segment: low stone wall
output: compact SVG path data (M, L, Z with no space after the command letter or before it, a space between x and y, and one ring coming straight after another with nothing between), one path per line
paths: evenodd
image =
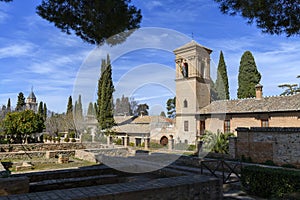
M95 157L95 154L91 152L83 150L76 150L75 153L75 157L79 159L84 160L91 162L95 162L96 163L97 161Z
M7 196L5 195L17 194L28 193L29 191L29 180L28 178L23 176L24 177L14 177L4 178L0 178L0 196ZM1 200L1 197L0 198Z
M75 156L75 150L54 150L52 151L30 151L26 152L22 151L18 152L1 152L0 155L0 160L3 159L17 159L26 160L34 158L51 158L58 157L59 154L65 154L69 156ZM47 157L46 155L48 154L49 156Z
M17 195L10 196L16 199L32 199L33 197L36 199L74 199L79 200L94 199L109 200L140 199L147 200L154 199L158 200L171 199L177 200L186 199L215 199L213 200L223 199L222 183L219 179L198 175L192 175L190 176L183 176L167 178L156 179L145 182L132 182L86 187L58 190Z
M99 154L107 156L118 157L126 157L130 155L128 149L129 148L108 148L106 149L87 149L86 151L99 155Z
M270 160L279 165L286 164L291 164L295 166L300 167L300 150L299 146L300 142L300 128L293 128L295 127L287 128L271 127L267 128L255 127L249 128L238 128L237 131L236 148L234 153L234 149L232 146L232 152L236 158L241 158L242 156L248 158L255 162L262 163L268 160Z
M44 151L61 150L80 149L84 149L90 144L78 143L50 143L52 144L46 143L34 143L32 144L1 144L0 147L0 152L7 152L32 151Z
M24 152L20 151L22 152L1 152L0 155L0 160L5 159L16 159L27 160L33 158L38 158L45 157L45 153L47 152L34 151L30 152Z

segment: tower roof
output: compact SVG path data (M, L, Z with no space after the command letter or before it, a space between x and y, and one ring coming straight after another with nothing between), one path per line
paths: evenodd
M31 92L27 98L30 99L36 99L36 97L33 91L31 91Z
M195 41L193 40L189 42L178 48L174 50L174 52L190 48L199 47L203 48L204 49L210 54L212 51L212 50L202 45L201 45Z

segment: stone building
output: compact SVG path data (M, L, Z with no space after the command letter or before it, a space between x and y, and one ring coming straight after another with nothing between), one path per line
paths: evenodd
M33 89L32 89L29 95L26 100L26 109L35 111L36 113L37 109L37 103L38 105L36 97L33 91Z
M206 130L214 132L231 132L235 133L238 127L300 127L300 94L285 96L264 97L261 84L256 85L256 98L231 100L211 101L210 88L210 56L212 50L199 44L194 41L192 41L174 50L175 57L176 73L175 84L176 82L176 116L175 123L171 120L166 118L149 116L129 117L124 116L120 117L116 116L115 120L117 124L114 128L117 136L122 138L124 144L134 143L137 146L148 140L166 145L171 138L175 144L181 143L195 144Z
M164 117L158 116L116 116L114 117L116 124L112 129L115 131L118 138L122 138L122 144L125 145L133 144L135 146L139 146L147 143L149 146L150 142L162 143L160 144L164 145L168 144L169 135L174 135L174 131L173 124L172 120Z
M214 132L235 132L237 127L300 127L300 94L288 96L262 97L262 87L259 83L256 87L256 98L215 101L211 102L210 97L210 55L212 50L199 44L194 41L192 41L174 50L176 69L176 129L174 137L176 142L182 142L192 144L207 130Z

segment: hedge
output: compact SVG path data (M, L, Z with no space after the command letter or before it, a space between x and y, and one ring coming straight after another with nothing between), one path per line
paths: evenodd
M275 168L271 168L255 166L247 166L242 168L241 175L241 181L243 188L248 192L246 193L265 198L276 197L274 198L281 197L287 193L300 192L300 171L294 170L283 169Z

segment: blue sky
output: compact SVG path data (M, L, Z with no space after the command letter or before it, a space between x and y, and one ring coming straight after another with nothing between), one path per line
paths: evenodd
M180 1L176 0L146 1L133 0L132 3L142 10L143 19L141 25L144 29L131 37L139 37L147 45L141 46L129 39L123 47L133 47L121 52L105 46L99 48L85 43L75 36L62 33L53 25L42 19L35 12L35 7L41 2L37 0L27 1L16 0L10 3L0 2L0 105L7 103L7 99L11 98L12 106L16 106L16 99L19 92L23 92L27 98L33 85L38 101L46 102L48 109L57 112L66 112L67 100L71 94L76 101L78 93L82 93L85 107L94 96L95 88L100 68L101 59L106 57L106 53L112 53L113 78L116 88L116 98L122 94L134 97L140 103L149 103L151 113L157 113L164 109L166 100L174 95L175 80L173 49L192 38L200 44L212 49L211 59L212 75L217 66L221 49L224 54L229 79L230 95L232 99L236 98L238 69L241 56L246 50L250 50L254 56L258 69L262 75L261 83L264 87L263 91L265 96L279 95L282 91L277 85L284 83L299 83L300 80L295 77L300 74L300 37L273 36L264 34L254 25L246 25L246 20L237 16L233 17L221 14L216 3L212 0L192 0ZM78 87L88 83L88 90Z

